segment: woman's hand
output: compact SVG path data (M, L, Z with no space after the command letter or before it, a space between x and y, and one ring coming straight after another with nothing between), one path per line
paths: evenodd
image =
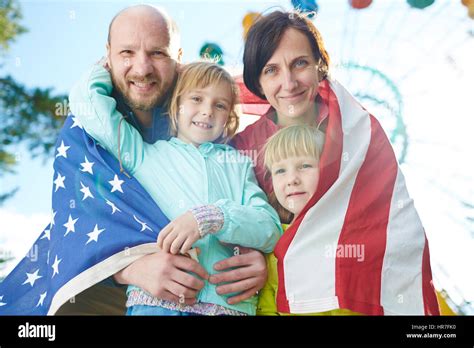
M162 230L159 234L157 242L159 247L165 252L176 254L180 253L185 255L195 242L202 237L199 232L198 224L192 213L188 211L171 222L164 228Z

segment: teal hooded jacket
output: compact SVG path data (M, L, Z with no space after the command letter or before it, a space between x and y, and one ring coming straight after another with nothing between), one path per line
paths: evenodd
M215 263L234 255L234 248L223 243L244 246L260 250L265 253L272 252L276 243L283 232L276 212L270 205L264 192L258 185L254 173L252 160L228 145L206 142L197 147L174 137L167 141L159 140L152 145L144 142L139 132L127 122L120 122L123 117L116 109L116 100L111 96L113 87L109 72L99 65L95 65L83 75L81 79L73 88L69 97L71 111L89 135L120 160L127 171L136 178L171 221L194 207L211 204L220 208L224 216L224 225L217 233L207 235L195 242L193 246L200 248L199 262L209 274L218 273L212 268ZM215 285L205 281L205 285L197 297L197 301L216 304L252 315L256 312L257 296L234 305L227 304L226 300L230 295L217 295Z

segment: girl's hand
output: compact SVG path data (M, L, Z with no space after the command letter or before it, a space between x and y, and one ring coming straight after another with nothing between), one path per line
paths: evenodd
M198 227L198 223L192 213L188 211L171 222L164 228L162 230L159 234L157 242L159 247L165 252L176 254L180 253L185 254L192 246L194 242L201 238Z

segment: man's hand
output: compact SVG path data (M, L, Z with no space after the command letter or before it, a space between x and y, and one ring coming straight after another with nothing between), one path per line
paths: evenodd
M189 305L194 303L198 292L204 287L204 281L186 272L193 272L203 279L207 279L209 275L196 261L184 256L171 254L160 251L140 258L121 271L117 272L113 277L117 282L123 284L131 284L140 287L152 295L159 298L175 302Z
M212 275L209 280L210 283L217 284L224 282L232 282L232 283L219 286L215 289L219 295L237 292L242 292L235 296L231 297L226 301L230 304L235 304L254 296L264 285L267 279L267 268L265 258L261 252L251 249L239 246L240 254L221 261L214 265L214 269L219 271L237 267L237 269L227 271Z
M199 231L198 223L192 213L188 211L172 221L159 233L157 243L161 250L168 253L177 254L179 253L186 254L195 242L201 237Z

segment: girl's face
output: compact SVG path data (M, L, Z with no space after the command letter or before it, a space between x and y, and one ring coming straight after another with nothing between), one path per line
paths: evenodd
M177 137L183 141L194 145L197 147L203 143L208 142L213 142L218 139L222 135L232 107L232 95L231 86L227 83L223 81L216 84L210 85L204 88L189 90L182 95L179 100L178 128Z
M286 209L297 216L315 193L319 179L319 175L318 160L311 156L300 156L296 157L291 157L272 164L271 171L274 193L279 203Z
M278 124L285 126L293 124L312 124L315 120L315 105L314 100L318 92L319 78L316 59L314 58L308 38L301 32L292 28L290 28L285 31L277 48L272 56L262 70L259 81L263 93L269 102L276 110L278 117Z

